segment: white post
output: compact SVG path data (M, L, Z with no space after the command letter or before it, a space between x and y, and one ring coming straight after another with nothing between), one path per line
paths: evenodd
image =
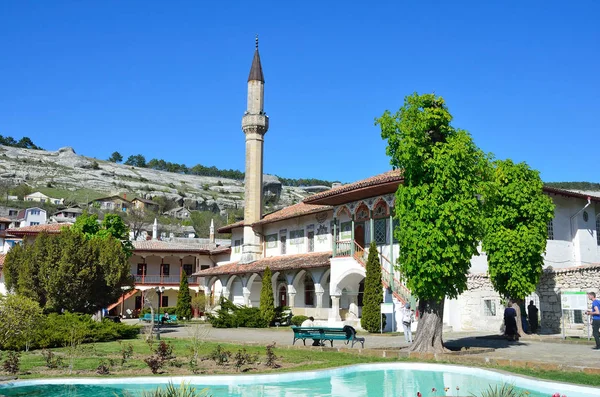
M157 218L155 218L153 226L152 234L152 238L153 240L157 240L158 234L158 227Z

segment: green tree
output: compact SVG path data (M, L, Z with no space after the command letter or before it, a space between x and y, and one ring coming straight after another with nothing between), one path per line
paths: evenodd
M400 185L396 193L396 217L399 222L395 235L401 248L397 267L405 280L407 286L419 300L418 308L420 316L415 340L411 347L412 351L443 352L442 329L444 297L455 298L467 289L467 276L471 258L477 254L477 247L482 235L482 204L476 199L483 189L484 177L488 164L487 158L475 145L467 131L453 128L450 124L452 118L442 98L431 94L419 95L415 93L405 98L405 104L395 115L387 111L377 121L381 128L383 138L388 140L387 150L392 166L403 170L404 183Z
M273 292L272 283L272 273L269 267L266 268L262 276L262 283L260 299L260 312L261 316L267 327L271 324L275 317L275 312Z
M19 200L23 200L25 196L30 194L34 191L33 190L29 185L25 184L21 184L11 189L11 194L18 197Z
M213 211L191 211L191 217L192 225L198 237L208 238L209 236L211 220L214 222L215 231L221 227L227 225L227 216L212 212Z
M192 308L191 304L192 300L190 293L187 275L185 271L182 272L178 294L176 310L176 314L178 318L190 320L192 316Z
M146 161L144 156L140 154L136 154L138 155L130 155L124 164L127 165L143 168L146 167Z
M41 309L39 305L36 301L24 296L10 294L6 296L0 295L0 319L0 348L7 349L23 349L28 350L30 345L40 326L43 318Z
M504 298L522 299L535 290L543 270L543 257L547 241L547 224L554 216L554 205L549 197L543 193L543 184L537 171L533 170L525 163L514 164L511 160L494 161L493 173L489 186L490 188L485 196L486 213L485 222L485 234L482 242L482 246L487 255L489 276L494 287Z
M71 230L84 234L86 237L90 238L97 235L100 230L100 225L97 214L90 214L85 210L76 220L74 224L72 225Z
M383 288L381 282L381 266L378 255L376 243L373 241L370 246L366 267L366 275L364 284L363 305L361 324L362 328L370 332L379 332L381 325L381 309L380 305L383 301Z
M114 151L108 159L108 161L116 163L119 163L123 161L123 157L118 151Z

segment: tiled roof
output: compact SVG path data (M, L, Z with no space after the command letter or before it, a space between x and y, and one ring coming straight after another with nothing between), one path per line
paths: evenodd
M302 202L265 215L260 221L254 223L253 225L260 225L270 223L300 216L302 216L330 210L334 207L327 205L321 205L307 204ZM225 233L229 232L234 228L244 226L243 220L238 222L222 227L217 230L220 233Z
M403 179L400 170L393 170L374 176L352 183L336 187L331 189L308 197L303 200L306 203L312 203L322 199L334 196L340 194L350 192L354 190L362 189L382 184L393 182L402 182Z
M29 226L17 228L12 228L7 230L8 233L15 236L34 235L44 232L51 234L55 234L60 233L63 227L70 227L70 224L58 223L48 224Z
M158 203L151 200L140 198L137 197L133 199L132 202L137 201L138 201L142 202L146 204L158 206L159 205Z
M544 272L547 273L561 274L568 273L574 273L578 272L596 270L600 270L600 263L596 263L594 264L590 264L586 265L569 267L565 268L561 268L557 269L549 268L544 269Z
M239 264L239 262L234 262L220 266L215 267L197 272L192 276L201 276L226 275L252 273L262 273L268 266L272 272L288 270L304 269L328 266L330 265L331 252L319 252L315 253L307 253L303 254L279 256L264 258L248 264Z
M569 190L551 187L549 186L544 186L543 191L547 193L552 193L566 196L570 197L586 199L589 197L591 201L600 202L600 193L597 193L597 195L593 195L585 193Z
M231 251L231 247L229 246L218 246L218 247L210 251L211 255L221 254L226 253L230 253Z
M5 217L0 217L0 222L7 223L13 222L14 221L10 219Z

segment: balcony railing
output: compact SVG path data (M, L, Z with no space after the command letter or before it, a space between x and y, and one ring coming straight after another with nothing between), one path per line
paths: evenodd
M152 285L161 284L176 284L176 285L180 284L180 276L152 275L134 275L135 284L154 284ZM188 284L198 284L197 277L188 277Z

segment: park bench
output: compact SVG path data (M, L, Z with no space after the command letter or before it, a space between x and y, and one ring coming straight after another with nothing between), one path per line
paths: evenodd
M152 317L150 313L146 313L143 317L140 318L140 320L146 322L150 322L152 321ZM177 316L175 315L170 315L168 320L165 323L172 324L177 322ZM164 317L164 315L163 314L157 315L155 313L154 317L154 321L155 323L159 323Z
M311 339L322 346L328 340L333 348L333 340L342 340L347 344L351 342L351 348L358 342L364 348L365 339L356 335L356 330L350 326L345 326L342 328L333 328L316 326L310 327L305 327L291 326L294 333L293 345L298 340L302 340L305 346L306 344L306 339Z

